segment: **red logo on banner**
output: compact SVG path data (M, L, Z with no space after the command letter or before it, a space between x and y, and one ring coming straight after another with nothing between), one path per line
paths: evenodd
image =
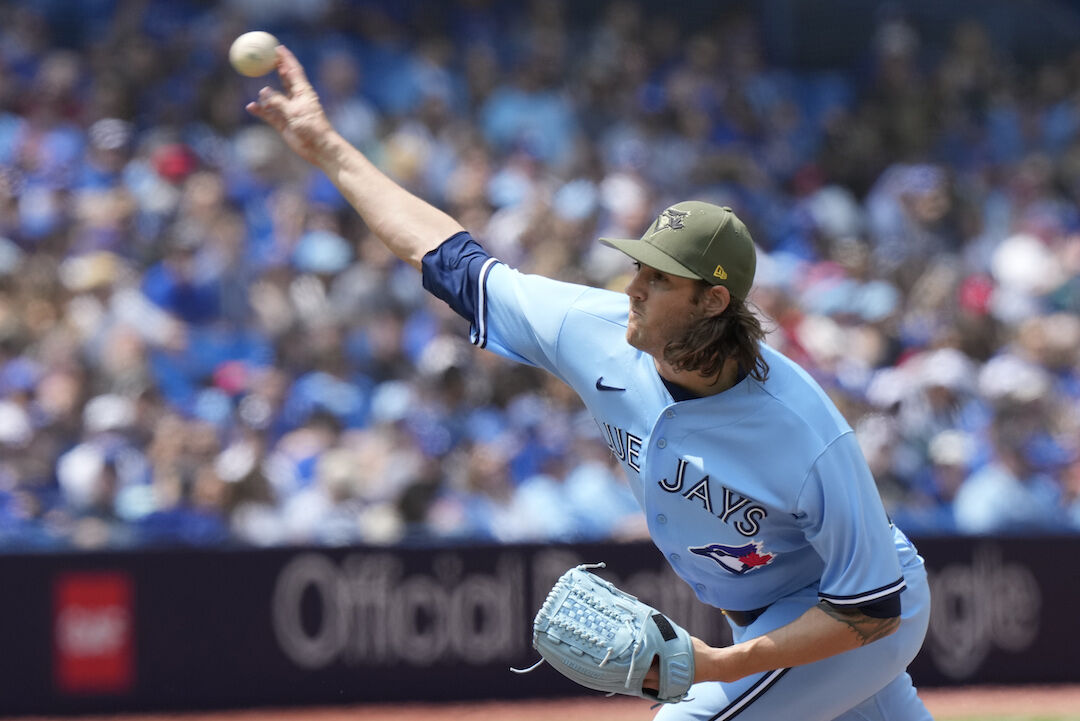
M130 691L134 683L133 582L127 574L116 572L73 572L59 575L54 582L54 621L53 625L54 673L58 689L66 693L120 693Z

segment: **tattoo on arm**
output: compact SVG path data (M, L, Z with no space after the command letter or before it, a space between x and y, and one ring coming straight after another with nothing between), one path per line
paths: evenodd
M861 645L866 645L889 635L897 629L900 623L900 618L876 618L867 616L857 609L843 609L821 600L818 606L824 613L849 627L858 637Z

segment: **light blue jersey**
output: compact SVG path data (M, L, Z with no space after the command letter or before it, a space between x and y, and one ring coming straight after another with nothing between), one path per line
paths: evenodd
M472 343L504 356L548 370L575 389L596 420L646 516L651 537L673 568L704 602L723 609L749 612L746 626L732 625L736 641L752 638L791 622L822 598L837 606L857 606L869 615L902 616L901 629L885 639L823 661L725 683L698 683L690 694L695 700L664 708L664 719L783 719L788 705L799 704L798 719L829 721L859 707L850 718L929 719L904 670L921 645L928 619L929 599L923 563L906 537L888 521L874 482L850 427L815 381L792 361L768 347L761 348L770 370L764 383L748 376L723 393L677 402L657 371L652 357L626 343L628 296L521 273L491 258L464 233L424 259L424 284L472 322ZM862 706L878 693L893 708L875 716Z
M817 584L819 596L837 605L864 605L897 593L905 587L896 545L909 546L889 522L852 430L820 388L804 371L776 351L762 348L771 371L764 384L748 376L724 393L676 403L657 372L652 357L626 344L627 295L521 274L501 264L490 265L484 287L485 323L475 325L473 340L498 353L551 371L576 391L599 424L609 446L625 468L632 489L646 515L652 539L676 571L706 603L725 609L755 610L804 587Z

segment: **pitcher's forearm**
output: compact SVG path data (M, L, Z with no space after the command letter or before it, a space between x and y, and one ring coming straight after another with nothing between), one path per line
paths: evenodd
M387 176L336 132L332 132L318 145L313 159L362 218L375 235L397 256L419 269L423 256L463 228L455 219L439 209L414 195Z
M301 65L287 47L280 45L276 48L278 73L283 87L280 92L267 85L259 91L258 101L247 104L246 109L272 126L293 151L323 170L371 229L394 254L418 268L425 254L462 229L460 225L446 214L408 192L380 171L333 129Z
M900 618L875 618L867 616L856 609L840 610L824 602L809 609L801 616L787 625L745 642L722 648L699 649L696 680L732 681L756 673L812 663L866 645L891 634L899 627Z

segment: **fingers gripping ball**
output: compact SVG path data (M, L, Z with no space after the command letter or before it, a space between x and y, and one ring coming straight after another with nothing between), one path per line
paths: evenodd
M276 57L275 48L279 43L275 36L265 31L252 31L243 34L236 38L230 48L229 59L233 67L241 74L250 77L259 77L272 71L275 67Z
M617 693L636 696L665 703L677 703L685 698L694 678L694 653L690 634L654 609L586 570L592 566L570 568L555 584L534 620L533 645L545 660L567 677L584 686L612 694ZM655 658L658 663L660 689L654 694L642 689L643 680Z

